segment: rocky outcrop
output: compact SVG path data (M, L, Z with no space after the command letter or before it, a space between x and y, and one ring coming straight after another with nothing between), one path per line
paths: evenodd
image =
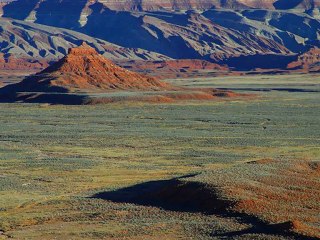
M111 61L105 58L84 42L80 47L71 48L66 56L59 61L42 71L34 75L28 77L19 83L8 85L0 89L0 102L16 102L18 101L40 103L61 104L97 104L127 101L139 101L157 103L191 100L212 100L223 97L246 97L249 95L243 94L237 94L230 91L218 90L210 88L190 88L176 87L152 77L127 70L116 65Z
M70 49L67 55L59 61L47 68L41 72L27 78L20 83L7 86L6 88L2 89L2 92L65 92L94 91L139 90L163 90L170 89L169 85L161 82L154 78L126 70L116 65L112 62L96 52L97 51L84 43L79 47Z
M314 72L320 72L320 49L318 48L313 48L308 51L298 56L297 60L288 64L287 68L293 70L301 70L309 72L311 71Z

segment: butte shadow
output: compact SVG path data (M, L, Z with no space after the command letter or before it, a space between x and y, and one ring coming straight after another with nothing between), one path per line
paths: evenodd
M192 173L192 175L182 176L182 177L165 180L159 180L146 182L113 191L97 193L91 197L94 198L102 199L120 203L131 203L146 206L153 206L162 208L168 210L186 212L199 212L207 214L218 213L223 213L228 206L231 206L232 202L227 200L219 199L217 192L212 189L210 189L205 185L199 182L191 181L187 180L197 175Z
M19 83L6 86L0 89L0 102L28 102L58 104L90 104L107 103L123 101L167 102L171 102L179 100L209 100L221 97L232 97L241 96L230 91L211 89L197 89L177 87L161 81L157 78L133 72L118 66L98 53L91 47L84 42L81 46L69 49L68 54L60 60L37 74L27 77Z
M230 238L255 234L262 234L265 236L276 236L289 237L293 239L299 239L304 240L317 238L307 237L292 231L296 222L289 221L275 224L267 223L255 216L230 210L237 202L223 197L218 187L208 185L198 181L194 181L193 177L197 177L197 174L193 174L171 179L151 181L141 183L131 186L116 190L97 193L89 198L100 199L117 203L128 203L150 207L155 207L171 211L193 213L199 213L207 215L217 215L223 217L235 219L240 222L250 226L241 230L229 231L218 233L213 232L210 234L214 237Z

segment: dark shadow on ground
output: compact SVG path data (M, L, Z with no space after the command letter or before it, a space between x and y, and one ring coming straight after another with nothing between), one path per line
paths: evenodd
M241 213L237 213L230 210L234 202L223 198L219 193L219 189L213 186L208 186L200 182L189 181L187 179L196 175L191 175L167 180L150 181L113 191L101 192L94 195L91 198L107 200L118 203L130 203L145 206L157 207L165 210L192 213L201 213L207 215L217 215L223 217L236 219L239 222L247 224L252 227L238 231L232 231L221 233L211 232L213 237L231 238L248 234L258 234L287 237L291 239L296 239L307 240L312 238L299 235L290 231L291 226L291 222L276 224L269 224L262 221L256 217Z
M232 68L243 71L250 71L258 68L261 69L286 69L287 65L292 62L296 60L297 56L294 55L290 56L282 55L270 54L260 55L262 54L258 54L254 55L251 55L235 57L232 57L218 63L223 64L225 64Z
M142 183L115 191L97 193L93 198L98 198L121 203L132 203L147 206L155 206L174 211L196 212L200 212L208 214L225 211L225 209L231 202L219 199L216 193L206 188L203 184L196 182L187 182L181 181L181 179L194 176L192 175L188 176L185 176L181 178L176 178L168 180L151 181Z
M84 104L87 100L87 96L72 94L56 93L58 94L50 93L19 93L1 94L0 92L0 103L15 103L19 102L30 103L44 103L56 105L58 104L65 105L80 105Z

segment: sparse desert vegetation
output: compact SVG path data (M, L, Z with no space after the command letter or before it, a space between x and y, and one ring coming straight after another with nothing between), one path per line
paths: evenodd
M319 138L320 134L319 75L303 75L271 76L267 75L214 79L174 80L182 86L233 88L236 92L258 94L252 99L222 99L207 101L190 100L172 103L153 104L149 103L118 103L97 105L71 106L40 104L0 103L0 239L12 238L17 239L224 239L308 239L319 237Z
M251 239L258 240L320 240L320 0L87 0L0 0L0 239L50 240L54 239L175 240Z

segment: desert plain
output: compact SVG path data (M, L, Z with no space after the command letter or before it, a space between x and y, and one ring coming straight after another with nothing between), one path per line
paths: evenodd
M106 239L119 240L206 240L218 239L287 240L320 240L320 0L0 0L0 240L54 240Z
M54 105L43 103L0 103L0 239L225 239L317 239L320 235L320 164L319 160L320 78L319 74L291 74L287 75L264 75L182 79L168 79L164 81L184 87L212 87L250 94L250 98L224 98L206 101L190 100L166 103L126 102L92 105Z

